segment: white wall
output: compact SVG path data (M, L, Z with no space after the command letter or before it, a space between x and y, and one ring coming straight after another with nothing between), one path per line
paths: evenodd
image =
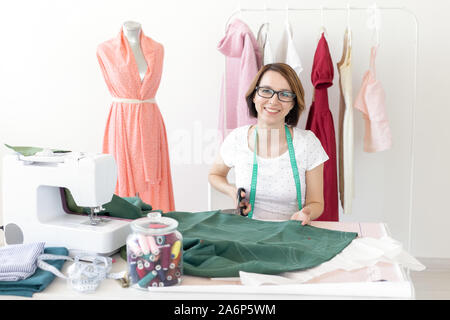
M156 97L166 124L169 141L176 207L178 211L207 211L207 172L215 146L212 142L218 119L219 91L224 59L216 48L224 33L225 23L239 2L197 0L189 1L91 1L22 0L0 4L0 32L2 43L0 54L0 142L15 145L28 145L100 152L104 128L110 102L110 97L100 71L95 52L98 44L117 35L123 22L130 19L141 22L145 33L166 47L162 81ZM446 40L450 30L446 16L450 6L444 1L425 1L379 1L378 6L406 6L417 16L419 24L419 39L416 117L415 130L411 128L414 81L414 20L412 15L404 11L383 11L380 49L377 61L377 74L385 89L394 141L392 150L377 154L362 153L363 122L359 113L355 112L355 198L353 215L340 216L342 221L386 221L393 235L407 246L410 182L414 182L412 192L412 254L424 257L450 257L449 239L450 212L446 200L450 189L449 144L450 132L446 123L450 115L448 83L450 43ZM301 79L306 90L306 102L310 105L312 90L310 73L320 19L319 13L294 12L290 14L296 44L304 66ZM354 97L359 87L362 76L368 65L370 32L365 27L365 11L352 12L354 70L353 75ZM346 17L345 11L325 11L325 17L331 54L335 64L341 57ZM284 21L284 13L268 13L274 45L278 42ZM347 1L289 1L290 7L346 6ZM255 32L264 19L264 13L243 13L241 17ZM335 68L334 86L330 90L330 107L337 121L338 102L338 74ZM240 1L241 8L263 8L263 2L254 0ZM412 181L410 174L411 133L415 143ZM268 7L284 8L287 2L267 1ZM354 1L351 5L368 6L373 1ZM298 126L303 128L308 114L306 109ZM8 151L2 146L0 157Z

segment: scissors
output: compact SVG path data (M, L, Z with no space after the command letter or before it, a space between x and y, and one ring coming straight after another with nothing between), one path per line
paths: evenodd
M242 192L246 193L245 189L241 187L242 188L238 188L237 193L237 212L242 216L248 216L248 214L246 214L242 211L248 207L246 205L242 207L240 205L241 201L245 198L241 195Z

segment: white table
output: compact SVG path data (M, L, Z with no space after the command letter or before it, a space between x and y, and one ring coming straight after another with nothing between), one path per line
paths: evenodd
M281 299L285 300L298 299L414 299L414 287L406 272L398 264L380 263L370 268L364 268L350 272L341 270L328 273L302 284L282 285L243 286L237 278L219 280L184 275L181 285L171 287L151 288L151 292L132 288L122 288L118 281L109 279L103 281L95 293L87 294L79 293L68 287L65 280L57 277L43 292L33 294L33 298L10 296L0 296L0 299L82 299L115 300L147 299L154 300L238 300ZM357 232L359 236L365 236L379 238L388 234L385 224L379 223L333 222L324 222L316 221L311 225L318 227L342 231ZM116 253L112 272L126 271L127 263ZM387 281L373 281L370 276L376 272L376 279L383 279ZM70 263L66 262L62 270L65 274Z

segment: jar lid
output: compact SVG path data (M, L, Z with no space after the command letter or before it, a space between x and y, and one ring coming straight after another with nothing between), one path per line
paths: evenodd
M178 226L178 222L174 219L166 217L162 217L160 213L152 212L147 215L147 218L140 218L135 220L131 222L131 226L133 231L142 232L147 234L156 235L166 234L171 232L175 230Z

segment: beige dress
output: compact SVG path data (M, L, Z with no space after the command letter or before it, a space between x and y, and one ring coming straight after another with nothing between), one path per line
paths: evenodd
M340 99L339 118L339 148L338 152L339 172L339 187L340 201L345 214L351 213L352 209L352 203L354 192L354 174L353 170L354 146L354 134L352 92L352 76L351 53L351 32L347 29L344 37L343 54L341 60L337 63L337 67L339 74Z

